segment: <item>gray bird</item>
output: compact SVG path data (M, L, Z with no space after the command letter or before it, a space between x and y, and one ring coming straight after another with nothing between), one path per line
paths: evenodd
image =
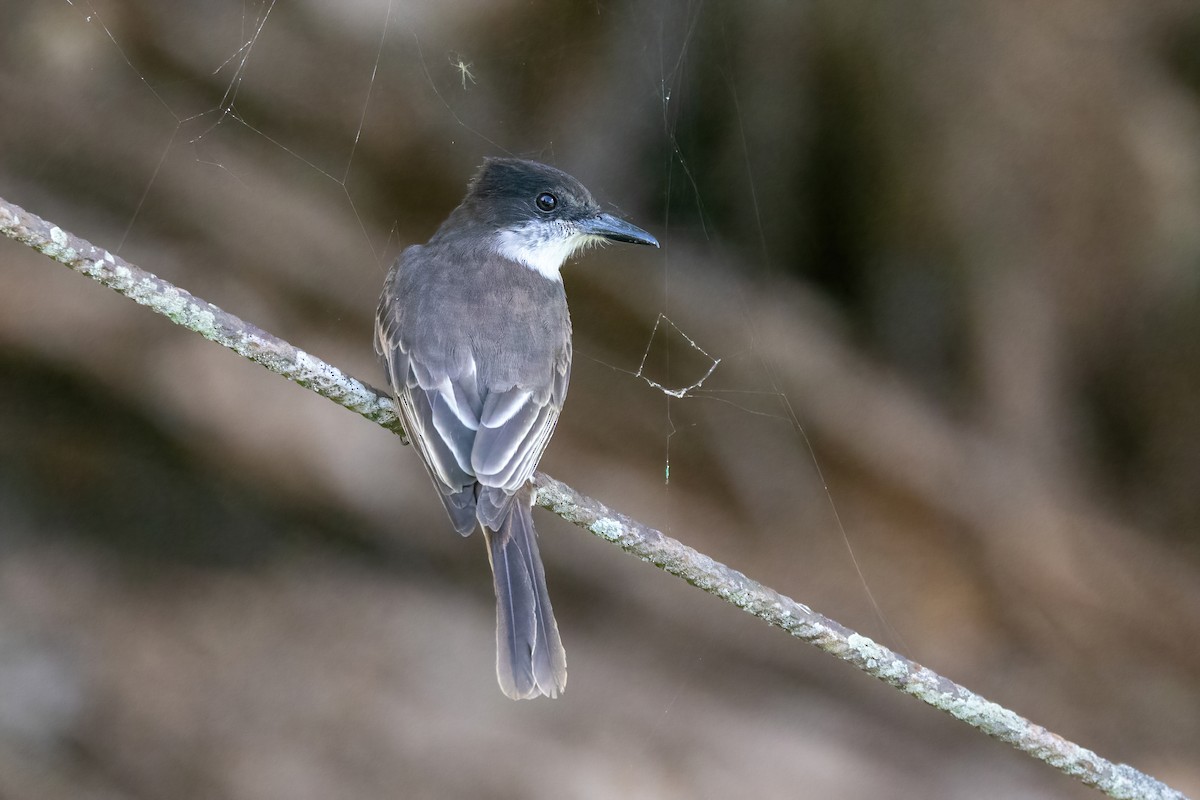
M487 542L497 601L497 675L502 691L511 698L554 697L566 687L566 660L548 594L532 519L529 481L556 425L567 391L572 358L571 325L560 269L568 257L587 246L613 241L659 246L651 234L604 212L578 179L536 161L488 158L469 184L466 196L426 244L407 247L388 273L377 312L376 343L406 429L431 476L456 530L466 537L480 524Z

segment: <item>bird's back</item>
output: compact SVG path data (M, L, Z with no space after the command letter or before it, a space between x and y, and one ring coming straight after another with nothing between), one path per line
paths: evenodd
M386 303L397 316L395 331L403 348L418 362L442 365L450 376L460 375L474 363L480 393L517 387L534 390L540 401L562 383L560 390L565 393L565 383L554 378L569 369L571 329L563 283L548 279L491 251L456 241L435 241L408 248L402 253L389 277L386 291L396 302ZM562 397L552 398L561 407Z
M494 529L504 518L513 496L531 477L558 419L569 380L571 355L570 324L563 286L493 252L433 238L430 244L405 249L388 276L377 319L378 339L405 422L459 533L468 534L477 521Z

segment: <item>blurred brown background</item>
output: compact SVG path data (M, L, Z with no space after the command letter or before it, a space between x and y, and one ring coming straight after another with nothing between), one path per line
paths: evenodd
M509 152L548 161L577 175L610 207L660 236L661 252L613 248L567 268L578 341L573 390L545 470L1105 755L1200 793L1200 4L1108 1L648 3L0 0L0 195L377 384L371 317L386 266L403 244L424 240L455 203L480 159ZM1094 793L542 513L537 524L572 673L564 699L515 705L498 692L493 673L493 603L482 542L453 535L415 458L395 438L9 241L0 242L0 793L8 798L1092 797ZM678 331L722 363L692 397L671 400L632 373L675 388L697 381L710 364Z

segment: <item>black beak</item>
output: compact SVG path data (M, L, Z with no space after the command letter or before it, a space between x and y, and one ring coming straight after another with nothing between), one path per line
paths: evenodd
M607 213L604 213L581 220L579 224L580 228L584 233L605 238L614 241L659 247L658 241L649 233L627 222Z

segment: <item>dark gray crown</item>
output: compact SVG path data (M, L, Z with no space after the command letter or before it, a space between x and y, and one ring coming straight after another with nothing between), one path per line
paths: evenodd
M597 214L600 209L587 188L574 177L556 168L537 162L512 158L488 158L469 183L467 197L464 203L474 206L476 211L487 217L488 221L501 226L517 224L539 219L574 220ZM552 212L540 209L535 201L544 193L552 194L557 202Z

